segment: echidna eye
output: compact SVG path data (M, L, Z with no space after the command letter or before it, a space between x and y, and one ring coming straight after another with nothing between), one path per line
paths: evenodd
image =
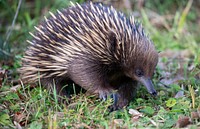
M141 77L144 75L143 71L139 69L135 69L137 70L135 72L136 76Z

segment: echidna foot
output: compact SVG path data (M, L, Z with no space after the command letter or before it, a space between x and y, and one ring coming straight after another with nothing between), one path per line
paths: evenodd
M109 111L111 112L117 110L121 108L121 106L119 106L119 94L116 92L109 93L105 92L99 92L99 98L103 100L104 101L105 101L109 98L113 99L113 104L109 107Z
M104 101L108 100L107 99L107 93L103 91L100 91L99 94L99 98L103 100Z
M100 93L99 91L99 98L103 100L104 101L105 101L109 98L112 98L114 102L114 104L116 104L118 100L118 96L117 93L114 92L110 93L101 91Z

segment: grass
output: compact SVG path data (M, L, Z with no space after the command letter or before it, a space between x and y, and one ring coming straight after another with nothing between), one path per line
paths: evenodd
M69 1L64 1L58 0L49 2L37 0L33 2L29 1L23 1L21 7L11 34L5 45L3 45L7 35L7 31L12 23L18 5L18 1L7 2L2 0L0 3L0 16L4 18L0 20L1 25L0 30L1 35L0 40L0 49L5 51L9 54L5 54L0 50L0 127L1 128L16 128L24 127L32 129L36 129L47 128L51 129L60 128L174 128L183 126L184 123L191 122L189 128L198 128L200 125L200 118L195 116L200 110L200 48L199 50L200 42L197 16L198 9L194 0L192 5L192 0L188 1L169 1L162 3L158 0L154 2L147 1L138 18L142 22L145 29L160 52L160 60L155 72L153 80L159 95L155 98L148 94L145 88L141 86L136 97L126 108L109 113L108 108L112 101L111 99L104 101L99 100L96 96L88 96L82 93L73 96L69 105L60 104L54 94L53 97L50 92L45 89L40 85L35 88L25 85L18 85L18 74L17 70L21 65L21 60L24 51L27 45L26 39L30 39L28 32L33 30L34 26L38 24L48 12L49 10L53 12L60 8L69 6ZM152 20L163 18L162 22L156 23ZM76 2L85 2L80 0ZM169 10L170 6L173 9ZM152 13L154 16L152 19Z

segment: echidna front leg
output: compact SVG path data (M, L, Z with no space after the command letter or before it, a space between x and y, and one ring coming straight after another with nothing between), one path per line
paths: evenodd
M119 109L123 108L123 107L128 105L131 100L133 99L136 94L137 88L137 82L135 81L132 81L128 82L121 84L117 92L115 92L110 96L113 98L114 102L112 106L110 107L110 111L118 110Z
M111 89L110 90L106 89L102 90L102 89L98 91L99 95L99 98L103 100L104 101L105 101L109 98L112 98L114 102L113 106L118 100L118 96L115 90Z

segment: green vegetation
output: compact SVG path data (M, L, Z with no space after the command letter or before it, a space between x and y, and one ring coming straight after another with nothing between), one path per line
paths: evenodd
M199 27L200 23L199 9L200 1L184 0L170 0L164 1L160 0L150 1L145 1L145 5L140 7L137 1L129 1L133 4L132 8L136 13L136 18L142 22L145 29L160 52L160 60L154 75L154 83L159 95L153 98L142 85L138 92L136 98L126 108L109 113L108 108L112 101L111 99L104 101L99 100L96 96L87 96L84 94L73 95L69 105L61 104L45 89L40 86L35 88L25 85L17 79L19 75L17 69L20 68L22 57L27 45L26 40L31 38L28 32L34 30L34 26L42 21L44 15L48 16L48 11L54 12L58 9L68 7L71 3L67 0L48 0L22 1L16 20L12 26L13 19L16 14L18 6L18 0L13 1L9 0L0 0L0 128L14 128L27 127L31 129L36 129L47 128L51 129L58 128L144 128L172 128L187 126L194 129L200 127L200 39L199 35L200 31ZM81 3L85 0L76 0L75 2Z

